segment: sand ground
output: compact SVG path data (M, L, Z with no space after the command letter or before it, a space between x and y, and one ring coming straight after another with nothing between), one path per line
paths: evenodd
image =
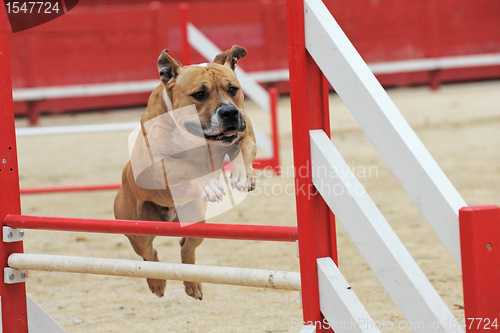
M27 286L28 294L69 332L298 332L298 326L302 319L299 292L204 284L204 299L200 302L185 295L181 282L168 281L165 297L160 299L150 293L144 279L30 271ZM500 81L445 85L435 93L426 87L391 89L388 93L430 152L469 205L498 204L500 200ZM359 179L457 319L462 321L463 311L457 305L463 304L461 286L461 272L337 96L330 97L333 142L354 170L372 170ZM18 141L21 187L52 185L108 183L119 182L122 169L128 158L127 132L20 137ZM289 98L281 98L279 110L282 163L286 169L280 179L268 174L260 174L256 191L235 208L212 220L221 223L280 225L296 225L295 198L285 185L293 184L293 175L288 167L293 165ZM212 240L206 239L197 252L197 263L201 264L299 271L295 243ZM123 235L84 234L40 231L28 231L26 237L25 252L127 259L139 259ZM340 225L338 224L339 267L375 322L390 321L397 322L404 319L382 287ZM22 195L22 213L34 215L99 218L113 218L113 202L116 191L34 195ZM53 126L138 121L143 108L43 117L40 126ZM161 261L180 262L178 239L161 237L154 241ZM252 121L265 131L269 128L269 116L248 101L247 111ZM18 119L17 127L26 127L25 119Z

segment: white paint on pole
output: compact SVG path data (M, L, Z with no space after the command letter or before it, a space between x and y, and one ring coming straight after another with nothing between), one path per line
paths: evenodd
M320 68L392 171L456 262L460 265L460 248L458 214L459 209L467 205L409 125L331 15L321 0L305 0L305 27L306 47Z
M22 269L50 271L106 275L135 277L212 283L255 287L290 290L300 290L300 274L296 272L291 272L244 268L180 264L146 261L141 261L80 257L16 253L9 256L8 265L13 268L26 267Z
M270 100L269 95L265 89L259 85L257 81L239 67L237 67L235 71L244 93L258 105L263 109L269 112L270 110ZM188 23L188 34L189 42L193 48L209 61L213 61L216 55L217 55L223 52L198 29L190 23Z
M332 211L394 302L408 322L428 324L424 327L414 327L414 332L464 332L459 326L455 328L451 324L455 319L445 304L371 199L324 131L320 130L310 130L311 147L312 181L316 188ZM431 329L430 325L440 325L435 329Z
M344 332L348 333L363 332L380 332L376 327L374 322L349 285L340 271L331 258L317 258L320 305L321 312L335 332L340 333Z

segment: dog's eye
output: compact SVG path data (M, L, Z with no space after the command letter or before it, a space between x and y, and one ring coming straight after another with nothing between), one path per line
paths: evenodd
M191 95L192 97L198 101L201 101L205 99L206 95L205 91L199 91Z
M234 97L238 91L238 88L234 87L230 87L228 91L230 95Z

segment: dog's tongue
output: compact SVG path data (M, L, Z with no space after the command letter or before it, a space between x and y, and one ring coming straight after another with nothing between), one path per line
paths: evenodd
M230 129L232 130L227 130L222 133L226 134L233 134L237 131L234 129Z

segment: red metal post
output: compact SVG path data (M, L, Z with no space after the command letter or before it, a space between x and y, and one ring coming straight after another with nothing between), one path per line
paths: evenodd
M11 79L8 47L7 24L4 6L0 6L0 122L0 219L9 214L20 214L20 206L19 181L17 158ZM28 333L25 283L4 284L4 267L8 267L7 260L11 253L23 253L23 246L22 242L5 243L0 240L0 263L1 277L0 286L2 327L4 333Z
M278 120L277 110L278 98L278 90L275 88L270 88L268 92L269 92L270 100L271 122L271 130L273 146L273 166L276 176L280 175L278 169L280 165L279 139Z
M306 50L305 45L304 22L304 9L303 0L287 0L287 17L290 81L295 174L297 217L299 236L299 248L302 290L303 315L305 322L316 323L316 332L331 332L318 323L322 323L324 319L320 311L318 282L317 263L316 259L322 257L332 257L337 262L335 231L335 219L327 205L312 185L310 142L309 131L313 129L322 129L330 136L328 100L328 84L320 70Z
M185 3L179 4L180 20L181 35L182 47L182 62L183 66L187 66L192 64L191 55L191 48L189 40L188 32L189 14L189 5Z
M8 215L4 217L4 224L16 228L84 232L145 235L204 238L233 239L267 241L287 241L292 242L297 240L297 228L292 226L241 225L234 225L207 223L201 223L183 224L176 222L165 222L121 220L70 218L35 216L17 215Z
M491 330L500 330L500 207L496 206L463 207L459 212L460 226L461 252L464 296L464 307L467 332L487 332Z

